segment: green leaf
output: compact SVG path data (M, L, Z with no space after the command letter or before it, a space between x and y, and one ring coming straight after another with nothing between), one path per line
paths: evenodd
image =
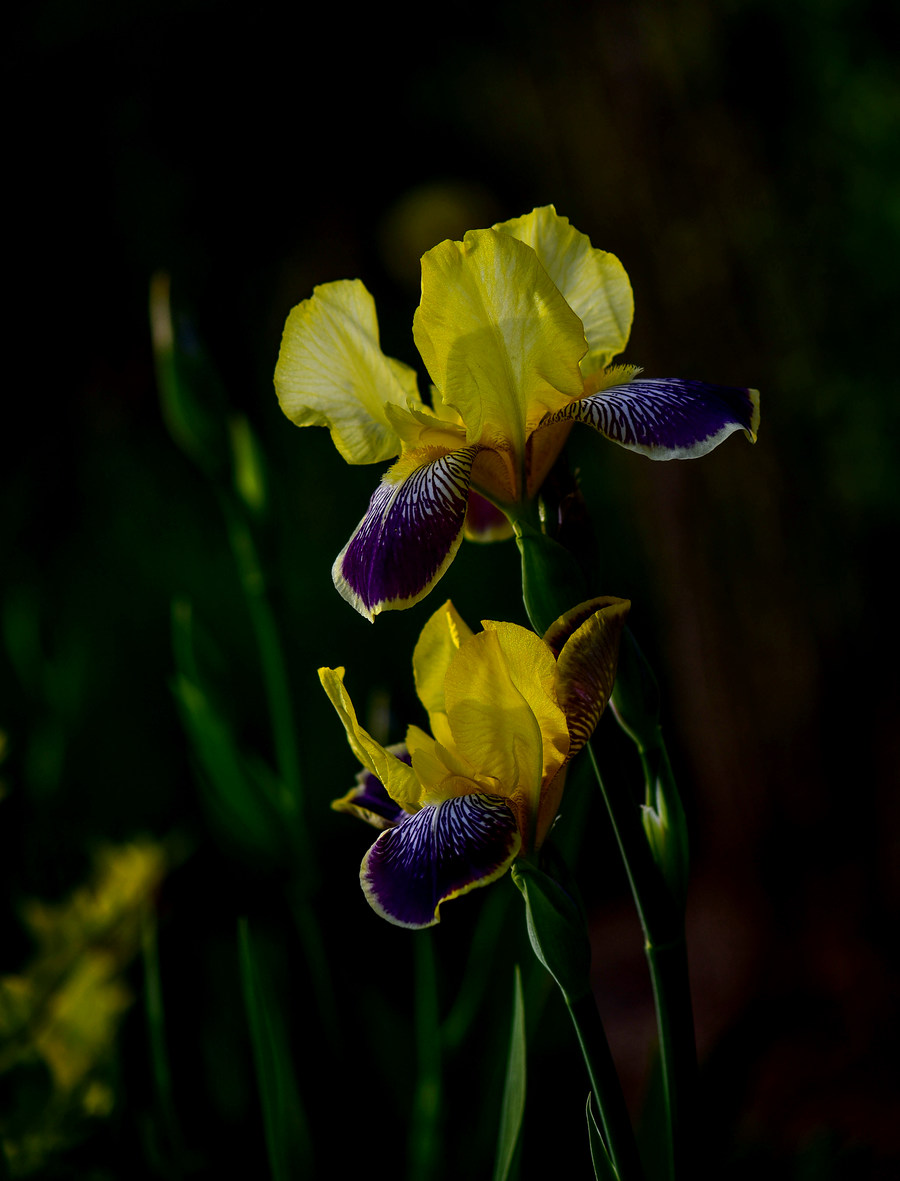
M611 1161L594 1116L592 1108L592 1096L589 1091L586 1106L586 1114L591 1155L596 1181L619 1181L619 1175Z
M262 513L266 505L266 495L267 491L263 451L245 415L235 413L229 416L228 423L233 459L233 475L235 491L248 510L255 515Z
M177 674L173 686L183 724L196 756L200 771L199 779L211 821L227 841L246 853L280 858L283 851L283 835L276 814L263 794L245 770L242 759L227 724L217 712L202 689L184 674Z
M191 331L185 331L173 312L169 275L157 274L150 283L150 323L158 390L162 415L173 441L208 477L215 478L226 470L231 458L225 413L226 401L219 377Z
M172 687L183 725L197 762L199 783L210 820L219 836L241 853L271 861L285 858L287 837L296 831L296 802L275 773L257 757L248 757L238 748L228 724L218 711L203 686L194 651L193 628L190 605L177 599L172 610L173 646L177 671Z
M288 1055L286 1036L275 1005L265 986L265 973L260 971L247 920L241 917L238 926L238 945L241 977L269 1158L273 1181L290 1181L301 1176L313 1176L312 1148L307 1119L298 1090L292 1064Z
M492 1181L508 1181L518 1142L524 1113L526 1090L526 1053L525 1014L520 966L516 965L514 975L513 1014L503 1098L501 1109L497 1153Z

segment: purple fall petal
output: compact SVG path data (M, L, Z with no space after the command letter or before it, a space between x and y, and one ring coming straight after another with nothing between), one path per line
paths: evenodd
M759 396L755 390L713 385L701 381L677 379L637 379L574 402L545 419L546 423L568 419L587 423L612 440L627 448L659 460L698 457L713 449L734 431L744 430L754 442L759 420Z
M445 901L491 882L503 874L518 852L521 844L514 814L503 799L473 793L426 806L380 834L362 862L360 880L368 901L377 912L396 925L413 928L429 927L439 921L438 907Z
M471 468L476 452L473 447L449 452L416 467L399 482L388 472L371 498L369 509L351 539L334 564L333 575L336 588L362 614L371 619L382 610L410 606L424 596L444 573L461 542L466 512Z

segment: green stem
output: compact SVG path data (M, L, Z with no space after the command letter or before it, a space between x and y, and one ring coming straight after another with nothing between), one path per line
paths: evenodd
M669 1177L675 1181L692 1175L694 1148L693 1130L696 1089L697 1064L683 915L654 861L644 833L639 811L627 794L616 790L607 785L600 773L593 747L589 744L588 749L619 847L643 930L656 1010L665 1101L669 1125ZM668 759L661 759L662 768L668 769Z
M591 1089L598 1106L606 1148L620 1181L643 1178L644 1174L627 1108L614 1062L600 1017L592 994L587 994L574 1001L564 994L590 1080Z

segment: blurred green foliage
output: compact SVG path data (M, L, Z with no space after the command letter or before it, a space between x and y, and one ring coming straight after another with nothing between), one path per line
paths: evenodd
M895 621L887 559L897 544L899 407L892 349L900 223L896 6L880 0L683 0L451 5L428 31L382 9L309 12L267 0L251 9L216 0L132 4L39 0L15 11L4 57L11 95L13 364L3 436L0 609L2 978L22 978L37 955L28 907L60 905L90 879L96 846L177 836L185 848L157 893L159 1010L148 1007L147 946L117 968L122 994L108 1112L88 1117L29 1173L41 1177L192 1177L265 1172L267 1139L246 996L257 975L290 1057L315 1150L342 1176L405 1144L425 1065L416 1055L416 941L369 913L355 878L368 835L327 808L356 772L315 678L316 666L346 664L355 700L368 693L389 741L417 714L408 661L423 618L416 609L365 623L332 590L329 566L363 512L377 473L344 467L323 431L297 432L279 413L270 381L285 314L319 282L358 275L377 296L384 350L412 365L418 253L436 240L550 202L626 264L636 292L636 326L626 357L648 371L760 387L764 417L755 449L731 443L697 465L653 465L578 433L571 452L597 523L600 591L633 599L632 623L660 677L664 719L697 850L689 934L714 1149L730 1177L886 1177L896 1168L897 962L888 938L899 909ZM443 1089L432 1127L448 1146L445 1176L486 1175L493 1164L508 1043L512 962L531 954L509 880L469 898L434 933L434 1009L442 1026ZM581 858L595 947L595 991L635 1110L641 1101L651 1019L639 935L597 802L575 781L562 825L589 816ZM585 1173L584 1082L561 1008L536 974L525 981L529 1080L521 1162L524 1179L561 1160ZM200 358L219 462L199 467L166 430L151 347L148 291L167 272L183 338ZM522 617L515 545L464 547L440 588L469 620ZM47 1074L0 1075L1 1118L46 1116ZM633 774L628 755L607 726L609 773ZM273 643L286 681L273 718ZM252 934L241 977L238 919Z

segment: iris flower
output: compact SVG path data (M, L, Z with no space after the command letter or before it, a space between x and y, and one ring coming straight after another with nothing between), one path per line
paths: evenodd
M344 668L319 670L320 679L343 723L351 747L363 767L356 786L332 807L357 815L382 830L362 861L360 880L369 903L382 916L400 927L419 928L437 924L441 903L498 879L518 856L533 856L542 846L560 806L567 766L591 735L613 688L620 635L629 605L624 599L604 598L587 602L559 619L543 637L512 623L484 622L483 631L473 634L449 601L427 621L414 651L413 666L418 695L428 714L431 733L411 724L403 746L382 747L360 724L344 684Z
M366 513L332 568L336 588L364 616L413 605L428 593L449 566L465 534L481 541L507 535L538 493L574 422L586 423L616 443L654 459L690 458L705 454L738 429L754 442L759 420L757 391L690 380L639 378L636 365L609 365L627 345L633 314L633 297L627 274L616 256L596 248L550 205L488 229L469 231L462 242L444 241L422 257L421 300L413 321L414 340L433 384L431 407L420 399L415 371L381 352L374 301L360 280L345 280L321 285L288 316L275 375L276 390L284 413L298 426L326 425L341 455L352 464L376 463L400 456L383 476Z

